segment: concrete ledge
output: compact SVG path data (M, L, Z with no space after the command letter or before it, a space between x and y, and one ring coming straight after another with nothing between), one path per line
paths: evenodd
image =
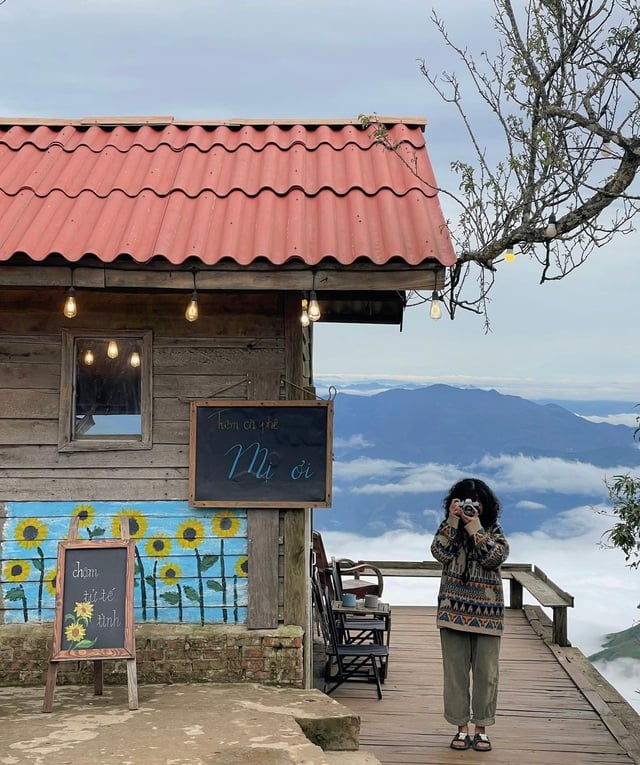
M339 765L373 765L378 762L362 751L358 753L360 720L351 710L316 689L304 690L247 683L225 684L138 685L139 709L129 712L126 686L108 686L102 696L94 696L92 686L63 686L56 688L51 714L41 713L45 688L0 687L0 718L2 722L2 761L7 763L61 765L71 762L126 762L130 765L162 764L188 762L192 765L233 764L252 765ZM333 750L332 760L322 750Z

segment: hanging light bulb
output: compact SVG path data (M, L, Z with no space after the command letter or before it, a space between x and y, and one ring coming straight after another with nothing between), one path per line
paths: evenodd
M140 367L141 361L138 351L133 351L130 356L129 361L130 366L134 368Z
M512 262L514 261L516 256L512 247L508 247L505 252L504 259L507 262Z
M196 285L196 271L194 268L193 273L193 289L190 300L185 311L185 317L187 321L192 322L196 321L199 317L198 300Z
M108 344L107 353L108 357L112 359L116 359L119 353L119 349L116 340L110 340Z
M74 318L77 313L77 306L75 294L75 289L70 286L66 293L66 299L64 304L63 313L66 318Z
M433 290L431 298L431 303L429 315L432 320L439 320L442 315L442 305L437 290Z
M555 237L557 234L556 221L556 217L554 213L551 213L548 220L548 224L545 230L545 236L550 239Z
M316 294L313 289L310 293L308 308L308 316L310 321L314 322L320 319L321 313L319 305Z
M310 319L308 311L308 301L305 297L301 301L301 309L300 322L303 327L308 327L310 323Z
M92 350L91 349L87 349L83 355L83 363L88 366L92 365L94 362L94 355Z
M192 293L190 300L185 311L185 317L189 322L193 322L197 320L199 316L198 301L198 297L195 289Z

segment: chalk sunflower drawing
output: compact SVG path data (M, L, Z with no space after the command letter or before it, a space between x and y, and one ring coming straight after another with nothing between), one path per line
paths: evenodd
M205 624L204 611L204 592L203 573L212 567L218 560L218 555L201 555L198 548L206 540L204 526L200 521L190 519L180 524L177 530L177 540L179 545L186 549L192 549L196 558L198 588L197 592L193 587L184 586L184 594L188 599L199 604L201 625ZM218 583L211 580L206 585L211 589L215 589Z
M94 606L92 603L85 601L76 602L74 613L77 618L84 618L88 620L92 620Z
M180 567L176 564L170 563L166 563L160 569L159 574L159 578L162 583L169 587L176 587L175 591L171 590L161 593L160 597L170 604L178 607L178 618L181 623L183 620L183 607L182 588L180 581L182 574Z
M87 601L77 601L74 606L73 613L66 614L63 622L67 625L64 630L66 639L69 643L68 650L92 648L96 643L98 638L88 639L86 636L87 629L93 617L93 613L94 605Z
M154 608L154 617L157 622L158 616L157 583L158 582L157 573L158 559L167 557L171 551L171 539L165 534L157 534L148 538L145 548L148 556L154 558L153 573L146 577L146 582L152 587Z
M86 632L86 627L77 622L75 622L65 627L65 635L67 640L71 643L77 643L84 639Z
M215 513L212 519L212 529L215 536L222 537L229 537L236 536L239 531L241 523L240 518L232 511L227 509Z
M72 511L71 516L78 516L78 524L80 528L86 529L89 539L105 535L105 529L98 526L92 527L91 525L94 521L96 513L95 507L90 504L82 503L75 506Z
M28 608L26 594L22 583L28 578L31 570L30 562L24 560L8 560L4 562L3 571L3 579L8 582L11 582L18 585L9 588L5 593L5 600L15 602L20 601L22 605L23 617L24 621L28 622Z
M143 539L146 533L148 521L142 512L133 508L124 508L112 519L112 527L111 531L114 538L120 538L120 519L124 518L128 520L130 537L137 541ZM137 544L134 549L136 561L135 570L140 576L140 591L142 614L143 620L147 620L146 583L144 567Z
M36 549L38 557L32 559L32 563L39 573L38 598L38 617L41 621L42 613L42 600L44 584L44 554L41 545L47 538L48 530L48 526L36 518L26 518L17 525L15 534L17 543L26 549Z

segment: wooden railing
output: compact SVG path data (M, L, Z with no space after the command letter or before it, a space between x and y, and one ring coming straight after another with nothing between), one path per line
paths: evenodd
M510 581L510 592L509 607L522 609L523 605L523 588L527 590L541 605L552 609L553 613L552 640L559 645L564 646L570 645L567 635L567 607L574 607L574 598L549 579L541 569L530 564L506 563L501 568L502 578ZM380 561L368 560L367 563L379 569L384 577L439 577L441 573L441 565L434 561Z

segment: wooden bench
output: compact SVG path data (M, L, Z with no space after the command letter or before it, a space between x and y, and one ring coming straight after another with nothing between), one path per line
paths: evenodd
M506 563L501 568L502 578L510 581L510 592L509 607L522 609L523 605L523 588L544 607L551 608L553 613L552 641L562 646L570 645L567 635L567 607L574 607L574 598L559 587L539 568L530 564ZM366 561L379 569L383 576L426 577L440 577L442 569L437 561Z

